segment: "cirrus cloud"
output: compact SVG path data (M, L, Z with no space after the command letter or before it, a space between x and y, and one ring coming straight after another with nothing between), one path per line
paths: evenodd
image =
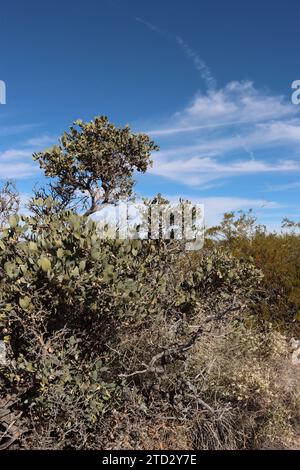
M162 176L191 186L204 185L208 182L237 176L263 173L300 172L299 148L300 140L300 123L299 108L292 104L284 96L271 94L264 90L258 90L251 81L233 82L218 90L209 90L205 93L198 94L186 108L176 113L160 126L149 131L152 136L160 139L162 151L154 157L154 164L152 174Z

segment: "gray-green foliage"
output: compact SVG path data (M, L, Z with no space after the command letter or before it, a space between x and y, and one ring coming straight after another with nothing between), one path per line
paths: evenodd
M100 204L132 195L134 170L145 172L150 164L150 153L157 148L147 135L132 133L129 127L116 128L103 116L88 123L78 121L61 137L60 145L34 155L47 175L52 178L52 197L47 197L48 190L37 191L35 200L31 201L32 216L19 216L14 205L7 206L0 234L0 340L4 340L7 348L7 363L0 368L0 402L10 403L12 417L21 416L22 422L14 421L17 445L27 448L87 448L126 447L136 442L151 446L151 437L157 433L158 421L166 429L180 429L175 445L183 427L190 447L223 448L254 446L259 434L273 426L277 409L283 408L279 419L283 428L288 421L287 395L281 396L276 387L277 362L268 363L268 355L257 350L257 333L244 335L243 322L250 307L254 307L262 274L252 263L234 255L218 243L212 243L200 253L185 252L182 242L171 240L133 241L100 240L95 223L75 211L78 194L90 198L86 216L98 209ZM227 214L224 223L215 229L231 241L251 232L253 221L243 216L234 224L232 214ZM248 370L254 359L259 367L255 375ZM247 354L239 357L245 335ZM235 342L231 368L230 347ZM260 388L256 399L248 398ZM162 201L160 194L150 204ZM217 356L210 359L209 350ZM255 407L255 416L248 406Z
M8 226L2 231L0 241L0 318L3 336L8 348L9 365L1 371L7 391L18 391L25 415L34 416L43 435L49 437L52 428L60 429L56 433L59 449L70 444L79 445L71 429L79 429L85 436L92 423L95 434L99 417L109 416L113 409L126 407L125 390L140 383L141 395L148 394L153 382L160 379L162 370L169 376L170 383L181 382L188 352L201 336L201 329L210 315L217 321L224 321L237 311L241 314L251 299L254 286L259 282L260 274L251 264L235 260L232 256L221 254L217 250L203 255L195 267L191 256L185 253L178 242L100 240L94 222L71 211L42 210L41 215L11 217ZM35 202L50 209L54 202L50 198ZM140 368L145 382L140 382ZM55 415L61 416L58 426ZM199 332L193 325L200 323Z
M101 203L109 203L131 195L134 182L133 175L134 171L145 172L151 163L151 152L159 149L146 134L134 134L128 125L124 127L116 127L108 121L107 117L99 116L90 122L84 122L80 120L75 121L69 132L65 132L62 136L59 144L47 150L34 154L34 159L38 161L47 176L55 179L52 185L56 195L60 197L65 203L70 201L80 193L84 197L88 196L88 208L87 213L92 213L98 210Z
M37 413L42 406L45 414L49 412L49 397L63 395L63 389L67 400L71 386L74 394L64 412L78 418L76 406L90 419L104 413L115 383L116 374L103 365L104 378L99 377L93 365L95 361L110 359L108 345L115 343L121 325L136 317L142 319L152 315L163 301L165 262L162 255L163 247L156 251L151 243L143 246L141 241L124 242L99 240L95 223L69 211L56 213L51 211L42 218L12 216L7 227L2 232L0 242L0 297L2 338L6 342L10 356L9 364L4 373L5 380L10 384L9 389L17 388L20 394L31 394L31 399L26 399L25 406ZM75 357L66 352L70 347L70 338L74 338L79 345ZM77 406L78 395L84 395ZM80 366L76 377L76 361ZM107 393L107 383L111 391ZM43 203L49 205L49 199ZM91 374L92 380L87 380Z
M5 183L0 187L0 229L4 227L7 223L10 216L12 216L18 212L20 204L20 198L15 186L13 182L9 181Z

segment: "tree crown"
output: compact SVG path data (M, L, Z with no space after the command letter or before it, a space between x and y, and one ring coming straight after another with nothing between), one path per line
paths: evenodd
M134 171L145 172L152 163L151 152L158 149L157 145L145 134L134 134L128 125L124 127L117 127L110 123L107 117L100 116L89 122L84 122L80 120L75 121L69 132L65 132L60 139L60 143L44 151L34 154L34 159L38 161L47 176L55 178L55 182L51 186L66 203L79 194L90 200L90 206L86 213L90 214L98 210L102 203L110 203L122 198L131 196L134 183L133 175Z

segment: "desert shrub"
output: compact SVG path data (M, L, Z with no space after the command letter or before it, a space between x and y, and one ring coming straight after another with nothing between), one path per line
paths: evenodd
M211 236L201 252L185 252L184 243L174 240L134 240L128 241L100 239L96 223L86 217L117 197L132 197L134 170L145 172L150 164L150 153L158 147L144 134L133 135L129 127L116 128L104 116L87 123L78 120L60 139L60 145L35 155L46 175L53 178L50 188L39 190L29 205L31 216L18 215L18 197L11 186L5 186L0 196L0 337L6 345L7 360L0 368L0 448L13 447L31 449L101 449L122 448L239 449L285 445L299 402L297 395L298 376L291 381L287 371L292 371L286 337L269 326L269 320L284 318L296 322L299 306L299 237L268 235L262 227L256 227L252 214L235 219L233 214L227 214L222 224L208 232ZM150 204L164 201L159 195Z
M79 419L86 405L89 411L84 411L85 415L98 417L106 411L108 398L106 382L113 391L115 372L107 369L106 364L109 350L107 345L114 342L122 325L129 323L131 318L143 318L156 311L164 300L165 280L167 270L163 271L166 255L162 245L157 253L152 245L145 245L141 250L141 242L124 243L100 241L94 223L69 211L59 212L44 210L44 217L10 217L9 224L3 231L0 242L0 260L1 264L0 295L2 336L10 353L9 365L1 369L2 393L17 393L25 410L37 419L43 428L47 415L50 426L58 427L55 420L61 413L56 397L60 396L67 400L64 412ZM98 384L92 401L87 397L88 404L84 405L85 399L81 395L88 396L95 383L88 380L90 374ZM92 364L102 362L104 376L101 383ZM71 340L79 348L75 356L68 353ZM75 361L80 368L78 380L75 374ZM50 207L53 201L47 200L38 202ZM68 420L63 419L64 426L74 427ZM51 415L52 400L56 412ZM58 439L60 443L68 441ZM68 427L68 435L72 434Z
M54 331L66 325L82 331L88 326L102 327L102 335L109 318L113 324L121 315L134 316L137 309L141 316L151 313L151 303L155 304L157 297L157 290L163 289L167 273L162 270L165 264L163 248L156 252L155 246L136 240L131 242L105 241L99 240L95 223L73 213L66 211L58 214L52 213L41 219L34 217L23 217L21 222L17 215L10 218L10 226L3 231L0 248L2 269L1 284L1 301L6 313L2 313L2 322L11 341L20 345L25 341L27 327L36 322L48 332Z
M22 355L18 357L17 361L12 360L10 364L11 378L13 377L19 382L24 380L24 374L20 375L20 369L25 368L26 373L30 372L33 382L27 382L27 388L22 383L22 407L31 425L30 433L23 435L23 446L30 448L58 449L69 448L82 448L88 440L94 439L91 433L97 429L97 424L109 407L112 396L116 391L116 384L107 382L105 378L105 368L101 360L92 355L83 359L79 341L62 329L48 341L47 346L33 364Z
M230 251L235 256L241 259L247 259L254 263L262 272L264 276L258 295L260 300L257 304L255 310L256 318L263 323L271 321L275 324L284 332L288 332L295 335L299 335L300 305L300 237L297 231L297 225L287 221L284 230L280 233L268 233L264 227L257 225L256 219L251 212L247 214L227 213L219 226L209 229L207 243L209 247L216 245Z
M106 446L108 425L125 406L127 415L139 416L142 423L152 416L154 420L175 409L174 420L183 419L182 413L191 401L190 393L194 386L186 371L186 364L195 347L209 332L211 325L240 320L253 301L253 290L260 280L260 272L251 264L222 253L217 249L202 255L197 266L192 268L191 260L178 243L134 240L130 242L99 240L95 223L70 211L52 211L53 200L49 199L36 201L43 209L38 215L29 217L10 216L8 227L3 229L0 242L1 282L0 298L2 331L9 358L7 366L1 368L2 396L13 394L18 396L16 407L28 422L22 445L29 447L61 448L82 446L88 448L95 445L95 433L100 447ZM132 403L132 394L137 395L143 415L136 413L136 405ZM199 406L199 398L194 397L194 406Z
M214 412L209 419L200 415L197 421L195 438L201 448L224 448L224 443L226 448L261 448L267 445L276 446L280 440L282 446L289 440L292 430L292 417L295 412L295 389L290 389L285 381L281 380L282 371L287 367L291 368L289 349L287 339L272 329L261 332L239 323L227 325L220 330L215 332L215 336L207 336L203 342L198 344L198 349L191 358L190 366L195 373L200 370L201 374L198 378L198 388L201 392L203 399L210 405Z
M171 441L177 443L178 448L209 449L281 448L289 445L293 428L293 419L297 412L297 392L299 377L292 387L288 380L283 379L283 372L288 370L290 375L295 374L296 370L291 363L288 340L270 327L268 332L250 328L235 320L221 325L216 323L209 328L185 355L178 356L160 368L140 368L138 373L127 376L123 388L125 399L110 423L111 432L106 445L110 448L116 443L118 448L167 449ZM138 343L135 337L133 357L143 348L147 350L150 340L145 333ZM151 336L155 342L159 335L150 331ZM119 344L119 353L124 350L122 344ZM166 429L170 429L170 434L166 433ZM162 331L164 337L167 329Z

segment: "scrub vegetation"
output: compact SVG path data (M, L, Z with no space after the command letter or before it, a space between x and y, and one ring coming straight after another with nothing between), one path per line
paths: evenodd
M106 202L113 202L121 197L133 198L134 171L145 172L151 164L151 153L158 148L146 135L132 133L129 127L117 128L103 116L89 123L78 121L62 136L59 145L34 155L50 181L47 187L36 190L25 215L20 213L19 195L11 182L5 183L0 194L0 339L5 343L6 359L0 366L0 448L43 449L231 449L286 448L295 446L295 430L299 417L300 366L292 362L293 346L299 332L300 308L300 247L299 224L285 220L282 233L268 233L264 227L258 226L252 213L226 214L219 226L208 229L204 248L196 252L185 251L183 242L176 240L117 240L99 239L96 223L88 217Z

